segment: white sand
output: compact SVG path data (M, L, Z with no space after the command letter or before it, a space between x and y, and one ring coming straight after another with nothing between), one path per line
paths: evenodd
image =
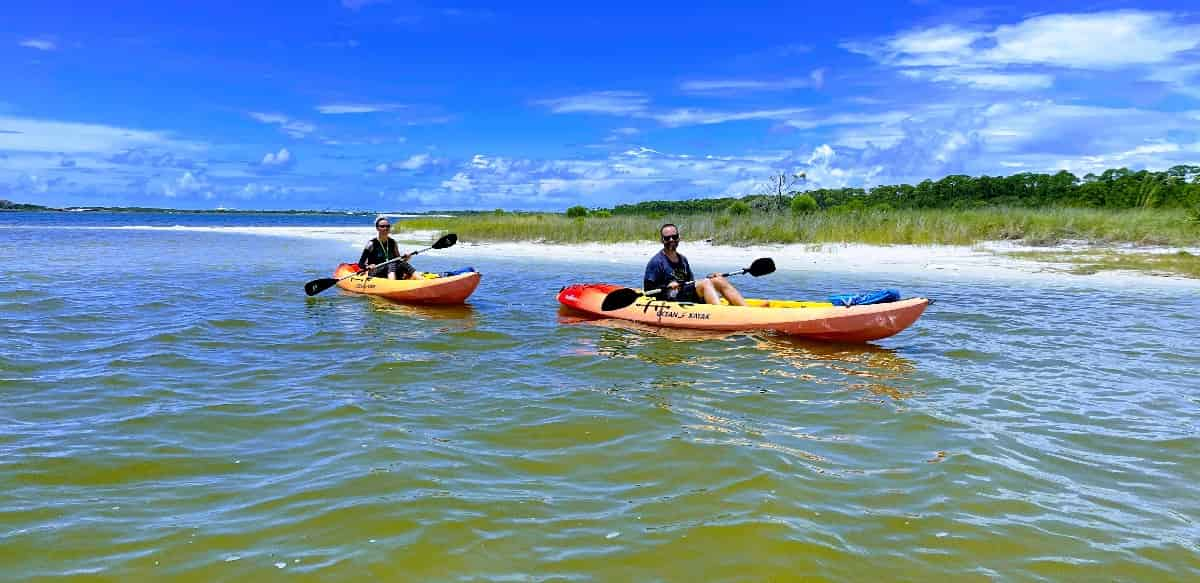
M971 246L935 245L927 246L899 245L885 246L854 244L724 246L685 240L679 249L689 257L695 269L736 269L759 257L773 257L779 271L826 273L843 273L923 275L928 278L1039 282L1065 285L1078 284L1146 288L1200 288L1200 280L1176 276L1152 275L1140 272L1108 271L1087 275L1069 273L1072 265L1020 259L1006 255L1015 251L1070 252L1174 253L1181 248L1141 247L1131 245L1095 246L1077 242L1048 247L1032 247L1006 242L989 242ZM476 258L498 258L621 264L641 267L661 246L652 242L609 244L549 244L534 242L480 242L460 241L452 253L466 261ZM300 238L340 243L355 253L372 234L371 229L356 227L93 227L100 229L137 229L233 233ZM403 241L434 241L440 233L429 231L395 232L394 237ZM1200 254L1200 248L1186 248L1189 253Z
M778 271L825 273L854 273L892 275L910 275L917 273L936 279L952 279L1026 281L1063 284L1088 284L1121 287L1188 287L1200 289L1200 280L1176 276L1151 275L1139 272L1107 271L1091 275L1069 274L1072 265L1020 259L1003 254L1014 251L1080 251L1079 247L1025 247L999 242L970 246L933 245L929 246L900 245L886 246L856 244L723 246L699 242L685 242L679 247L697 270L728 270L747 265L756 257L773 257ZM614 244L587 244L569 245L523 242L467 243L457 253L462 257L527 258L534 260L568 260L579 262L626 264L641 267L662 246L649 242Z

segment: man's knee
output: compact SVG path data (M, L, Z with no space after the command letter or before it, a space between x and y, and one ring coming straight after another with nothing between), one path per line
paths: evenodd
M696 288L698 291L711 290L713 289L713 285L712 281L707 279L696 282Z

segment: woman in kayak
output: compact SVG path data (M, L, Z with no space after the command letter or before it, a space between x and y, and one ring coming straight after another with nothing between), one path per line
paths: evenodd
M660 228L660 235L663 245L663 250L653 256L647 265L644 277L644 290L661 289L666 290L658 295L657 299L681 302L719 304L722 296L732 305L744 306L745 302L738 290L724 278L715 273L704 279L690 283L686 283L695 279L685 256L677 252L680 236L676 225L667 223Z
M359 269L368 270L368 275L372 277L386 277L390 279L410 279L416 271L407 261L412 257L408 254L400 255L397 242L389 236L391 227L389 218L381 216L376 219L375 223L377 237L371 239L366 245L358 262ZM400 258L394 262L390 260Z

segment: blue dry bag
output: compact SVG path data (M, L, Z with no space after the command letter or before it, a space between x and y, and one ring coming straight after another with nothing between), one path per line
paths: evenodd
M829 296L829 301L836 306L844 306L867 305L894 302L902 298L898 289L887 289L878 290L857 294L838 294Z

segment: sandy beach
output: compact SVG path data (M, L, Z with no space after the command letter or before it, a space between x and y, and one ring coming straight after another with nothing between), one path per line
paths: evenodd
M1182 251L1200 255L1200 248L1155 247L1128 245L1093 245L1082 242L1069 242L1053 246L1032 246L1006 241L985 242L970 246L948 245L870 245L851 243L736 246L716 245L701 241L685 241L681 248L698 270L735 269L757 257L773 257L779 271L880 274L885 275L922 273L934 278L952 280L1034 281L1054 285L1088 284L1124 288L1200 288L1200 280L1178 276L1129 271L1103 271L1092 274L1071 273L1072 264L1032 260L1011 256L1020 252L1078 253L1085 252L1164 254ZM568 260L576 262L641 265L661 247L653 242L570 244L534 242L474 242L462 239L453 252L469 262L472 258L528 258L532 260ZM371 236L368 229L353 227L229 227L178 226L170 227L129 226L125 227L94 227L102 229L147 229L159 231L216 232L310 239L345 245L347 261L356 259L358 247ZM397 231L393 237L412 246L435 239L441 234L430 231Z

